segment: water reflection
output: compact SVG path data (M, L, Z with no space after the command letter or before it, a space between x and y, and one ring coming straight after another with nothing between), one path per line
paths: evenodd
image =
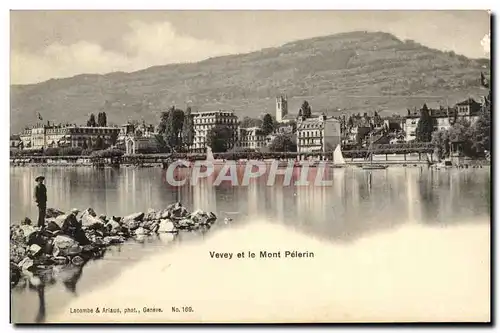
M151 208L160 209L175 201L180 201L190 210L201 209L216 212L222 225L225 217L231 217L236 224L244 220L248 222L259 219L282 224L311 236L337 242L352 242L370 233L383 232L404 223L420 223L432 226L448 226L469 221L477 223L489 222L490 202L490 169L470 169L432 170L425 168L392 168L370 171L354 168L328 170L326 179L332 181L331 186L317 187L314 183L303 186L281 186L283 177L278 177L277 186L267 186L267 178L253 179L248 186L232 186L227 181L218 186L213 185L214 178L200 181L197 186L172 187L165 184L165 176L162 169L134 169L130 168L97 170L84 168L11 168L11 223L16 223L26 216L36 220L37 211L33 201L34 178L41 173L45 176L48 193L48 205L65 211L75 208L84 209L92 206L98 214L122 216ZM102 260L91 261L86 266L68 267L45 279L43 284L29 293L25 293L21 283L12 291L13 320L26 322L43 321L46 312L61 307L71 299L108 281L122 270L125 263L131 263L169 246L208 236L203 231L198 234L183 234L176 238L167 234L110 248Z

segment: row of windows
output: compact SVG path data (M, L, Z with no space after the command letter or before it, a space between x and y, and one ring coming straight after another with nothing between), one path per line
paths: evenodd
M114 132L119 132L119 130L112 129L92 128L72 128L71 130L70 128L70 133L75 134L110 134Z
M225 124L236 124L237 122L237 118L218 118L212 117L210 118L196 118L194 119L194 123L195 125L200 124L210 124L214 123Z
M264 140L267 138L264 136L245 135L240 137L240 140L245 141L249 141Z
M250 148L257 147L261 147L265 145L265 142L257 142L253 143L243 142L238 145L241 147Z
M317 130L315 131L299 131L298 133L298 137L319 137L323 135L322 131Z
M300 144L298 145L315 144L320 145L322 144L322 140L320 139L299 139L298 143Z

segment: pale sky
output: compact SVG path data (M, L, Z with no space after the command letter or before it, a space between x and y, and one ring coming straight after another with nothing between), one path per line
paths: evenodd
M214 56L247 52L280 45L295 40L343 32L363 30L389 32L401 39L412 39L426 46L446 51L451 50L472 58L489 57L489 37L490 25L489 14L485 11L11 11L11 83L20 84L40 82L53 78L67 77L85 73L95 73L102 74L115 71L131 72L153 66L171 63L199 61Z

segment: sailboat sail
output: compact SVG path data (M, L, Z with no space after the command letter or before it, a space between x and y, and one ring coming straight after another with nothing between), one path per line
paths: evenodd
M341 146L342 145L338 144L333 154L333 164L337 165L341 165L345 164L345 161L341 151Z

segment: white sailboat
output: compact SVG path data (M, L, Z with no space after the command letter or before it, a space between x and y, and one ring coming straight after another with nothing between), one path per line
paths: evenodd
M346 163L341 150L341 146L339 143L333 153L333 167L341 167L346 165Z

